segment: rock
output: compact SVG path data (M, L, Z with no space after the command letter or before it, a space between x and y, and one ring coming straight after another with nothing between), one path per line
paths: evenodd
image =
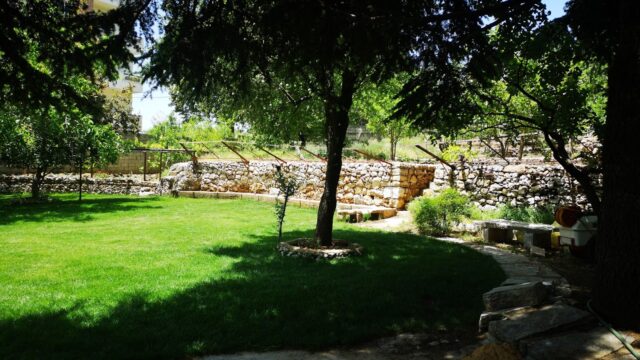
M565 329L573 325L591 320L591 316L588 312L569 306L561 304L555 304L544 307L539 310L527 313L520 317L512 319L494 321L490 322L488 327L490 335L498 341L513 343L526 338L548 332L552 330Z
M542 304L548 298L548 292L546 288L540 281L532 282L515 285L501 286L493 289L482 295L486 310L491 311L524 306L537 306Z
M605 327L599 327L586 331L575 331L560 335L546 338L538 339L526 340L521 343L521 351L527 354L527 359L535 360L554 359L598 359L618 350L623 347L622 343L610 332Z
M489 312L483 312L480 316L478 325L480 333L486 331L490 323L493 321L515 318L529 312L536 311L538 308L530 307L517 307L519 308L504 309L504 310Z

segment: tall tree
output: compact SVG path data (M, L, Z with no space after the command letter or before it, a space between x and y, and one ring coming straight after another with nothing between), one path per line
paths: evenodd
M399 100L397 96L408 78L407 74L398 74L398 75L380 84L368 84L362 87L354 101L353 112L352 116L360 119L366 122L368 129L378 136L385 137L389 139L390 146L389 151L389 158L396 161L396 155L397 145L400 139L409 136L415 132L412 122L405 117L392 117L394 109Z
M565 19L559 19L534 30L527 39L518 44L518 51L512 51L510 47L501 45L502 40L497 34L491 44L510 54L498 54L494 56L499 66L497 76L483 84L476 79L469 79L464 92L459 98L466 102L467 106L460 107L458 116L467 120L466 131L477 132L499 129L506 133L527 132L533 131L542 135L546 145L555 159L580 186L593 210L598 213L600 209L600 180L601 168L599 159L586 155L576 158L569 148L570 142L578 142L584 135L594 133L599 137L605 121L606 83L606 66L596 59L585 56ZM423 126L429 124L423 121Z
M607 1L573 0L568 7L568 16L585 46L599 56L609 64L607 116L603 134L603 190L602 207L598 230L596 281L593 293L594 307L607 319L615 324L640 330L640 288L637 284L640 276L640 223L636 218L640 211L640 189L637 185L637 180L640 176L640 169L638 165L637 134L635 130L640 122L640 55L640 2L632 0L613 0Z
M164 28L165 37L153 51L148 76L162 85L174 86L185 104L194 105L206 100L211 107L219 106L225 98L224 93L230 93L238 100L238 104L247 103L255 93L266 87L281 93L281 97L295 106L315 99L320 104L324 118L324 137L327 148L327 164L324 190L318 212L315 237L323 246L332 244L333 217L336 206L336 192L342 164L342 154L354 95L365 82L377 83L398 72L421 66L437 67L451 57L464 58L462 49L474 48L482 38L482 16L493 16L499 23L510 18L510 7L529 10L536 0L434 1L427 0L406 2L372 1L319 1L305 0L237 1L199 1L187 2L168 0L163 3L168 20ZM427 55L418 58L415 53Z

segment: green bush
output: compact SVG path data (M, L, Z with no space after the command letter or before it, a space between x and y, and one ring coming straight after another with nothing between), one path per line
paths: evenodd
M524 206L518 207L507 205L500 208L499 217L503 219L527 222L530 223L552 224L554 220L554 209L550 206L544 206L534 207Z
M445 235L449 233L453 224L461 221L464 216L469 216L471 208L468 198L460 194L454 189L447 189L440 194L431 198L423 197L417 199L410 204L410 210L413 215L414 221L420 233L434 235Z

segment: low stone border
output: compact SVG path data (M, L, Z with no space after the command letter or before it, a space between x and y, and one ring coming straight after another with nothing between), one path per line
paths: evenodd
M310 239L301 238L279 243L278 246L278 250L283 256L300 257L315 259L325 259L342 258L354 256L359 256L363 254L364 248L360 245L356 243L352 243L342 240L334 240L334 247L324 247L320 246L316 247L309 247Z

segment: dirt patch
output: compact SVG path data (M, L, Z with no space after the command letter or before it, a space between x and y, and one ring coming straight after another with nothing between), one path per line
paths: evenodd
M463 358L463 360L517 360L522 359L522 357L514 346L507 344L490 343L482 346L476 349L469 355Z

